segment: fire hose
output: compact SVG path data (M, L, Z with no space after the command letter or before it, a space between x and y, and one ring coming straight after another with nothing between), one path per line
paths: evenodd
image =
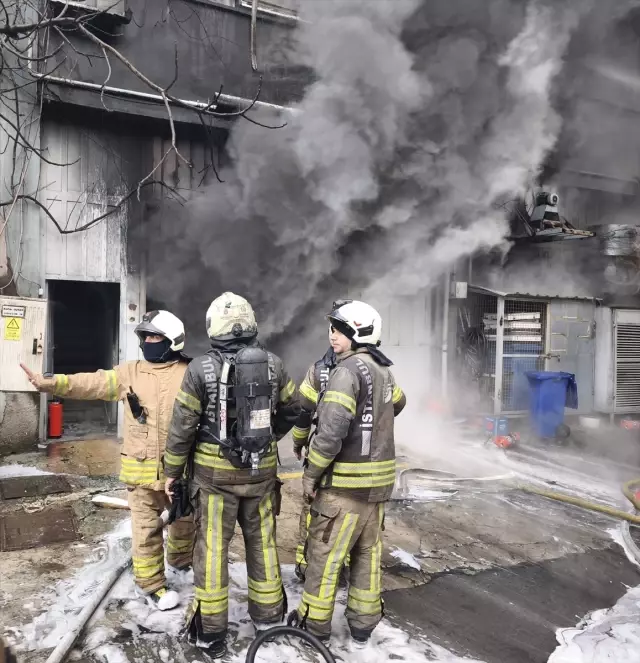
M48 657L45 663L62 663L65 659L88 622L118 579L130 566L132 562L131 557L127 556L114 567L79 614L74 625L70 628ZM169 514L165 511L159 519L156 531L160 531L168 524ZM111 506L121 506L113 498Z
M640 516L635 514L626 512L612 507L578 497L573 496L558 492L539 488L529 485L518 486L522 491L573 505L578 507L597 512L603 513L612 517L627 521L636 525L640 525Z
M252 643L247 653L245 663L254 663L256 655L261 646L266 642L270 642L276 637L283 635L287 635L299 638L304 641L316 650L327 663L336 663L336 660L323 642L312 634L305 630L295 626L285 625L281 626L277 626L261 632Z
M513 487L527 493L537 495L610 516L640 526L640 515L628 512L603 504L557 491L538 487L531 484L522 484L516 483ZM427 476L430 482L442 484L470 483L480 485L484 482L493 482L513 478L513 474L506 474L489 477L480 477L460 478L448 472L422 469L407 469L399 475L399 484L402 492L406 494L408 490L407 479L412 474ZM640 490L640 478L627 482L622 487L622 492L638 511L640 511L640 499L633 490Z

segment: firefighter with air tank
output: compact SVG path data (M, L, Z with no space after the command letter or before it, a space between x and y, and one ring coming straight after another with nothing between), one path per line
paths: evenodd
M194 503L197 531L194 558L195 597L187 613L187 632L192 642L198 644L210 658L225 656L228 619L229 577L228 572L228 549L237 521L245 539L249 612L257 631L281 622L287 608L275 539L276 518L279 508L276 441L290 430L298 413L295 383L288 376L281 359L261 346L257 340L258 329L252 307L246 299L227 291L212 302L205 319L212 349L191 362L176 399L165 458L167 489L182 476L189 457L193 452L192 499Z

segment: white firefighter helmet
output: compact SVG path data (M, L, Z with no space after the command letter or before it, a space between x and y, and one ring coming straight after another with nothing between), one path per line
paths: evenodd
M380 314L370 305L362 301L352 300L337 306L327 317L332 326L349 338L356 344L379 345L381 337L382 321Z
M156 310L145 313L140 324L134 330L140 340L141 348L147 335L160 335L168 339L171 343L170 349L175 352L180 351L184 349L185 335L185 330L183 322L176 316L165 310Z
M207 333L210 339L231 336L239 337L256 334L258 329L252 305L244 298L231 292L225 292L211 303L206 315L206 325Z

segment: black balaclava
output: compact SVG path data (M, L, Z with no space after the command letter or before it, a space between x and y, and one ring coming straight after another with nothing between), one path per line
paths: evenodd
M245 347L251 347L260 345L257 339L257 333L253 332L236 336L232 334L225 335L220 337L210 338L211 348L224 354L234 354Z
M142 345L143 357L148 361L152 363L162 363L170 361L175 358L176 353L171 350L171 341L166 338L159 342L153 343L145 341Z
M336 367L336 356L335 352L331 346L330 347L320 361L327 367L332 368Z

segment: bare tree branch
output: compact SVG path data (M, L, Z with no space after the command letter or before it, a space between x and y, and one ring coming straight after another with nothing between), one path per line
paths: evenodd
M174 76L168 84L160 84L146 74L117 48L95 19L109 12L109 8L98 10L72 10L68 1L60 8L47 1L33 0L0 0L0 124L7 141L0 146L0 153L11 159L11 170L2 183L4 188L0 210L8 210L0 218L0 239L20 201L36 205L63 235L83 232L116 215L136 196L139 201L142 190L155 185L184 202L184 198L158 174L172 154L191 169L194 165L178 150L178 134L174 117L177 107L196 116L201 126L208 156L201 171L203 183L210 168L218 182L224 182L219 173L219 150L212 125L216 118L230 119L241 118L265 128L280 128L286 125L269 127L248 116L247 112L254 108L262 91L263 77L259 76L255 96L241 108L227 112L219 110L223 89L222 85L205 103L185 101L170 93L180 80L178 44L174 45ZM28 184L27 174L32 157L52 166L67 167L79 162L59 163L38 146L33 129L41 119L46 80L62 67L66 78L72 77L81 57L85 58L90 66L103 59L106 70L103 84L94 86L104 110L114 112L105 102L105 95L114 94L109 84L117 70L118 63L156 94L154 102L162 102L170 134L170 145L146 174L135 183L127 182L124 194L97 216L79 226L71 227L73 218L86 218L91 215L90 207L94 196L100 200L104 193L88 188L65 215L64 219L57 218L42 197L48 186ZM211 57L225 63L200 15L191 6L186 19L178 18L169 0L162 21L172 20L188 39L206 44ZM251 37L251 57L253 70L257 71L256 26L254 15ZM83 52L74 36L86 39L97 48L96 52ZM182 25L194 17L199 23L198 35L191 35ZM55 36L60 43L49 50L50 36ZM128 179L123 172L117 171L123 183ZM11 278L20 276L19 269Z
M42 209L55 226L60 234L64 235L68 235L85 231L109 217L115 215L137 192L140 187L145 187L154 185L158 185L170 191L175 196L184 199L180 194L164 182L160 180L148 180L143 184L139 185L127 192L118 202L111 206L110 210L102 214L83 225L72 229L63 228L44 203L34 196L30 194L21 194L17 195L16 200L27 200L33 203ZM0 202L0 207L12 205L13 201Z
M104 100L104 89L111 77L112 73L111 65L107 54L105 49L103 47L102 50L108 69L108 74L101 88L100 95L100 99L103 106L106 111L111 112L111 110L105 105Z

